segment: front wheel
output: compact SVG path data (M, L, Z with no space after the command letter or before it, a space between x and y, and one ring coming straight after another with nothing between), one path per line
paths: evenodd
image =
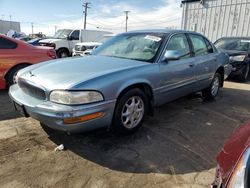
M69 52L65 49L59 49L57 52L57 57L60 58L64 58L69 57Z
M112 127L116 133L122 134L125 135L133 133L141 127L144 117L147 112L148 103L147 98L143 91L139 89L132 89L126 93L121 97L117 103L114 115Z
M202 91L202 94L204 98L209 100L214 99L215 99L217 95L218 95L222 80L221 75L219 73L215 73L214 77L210 86Z

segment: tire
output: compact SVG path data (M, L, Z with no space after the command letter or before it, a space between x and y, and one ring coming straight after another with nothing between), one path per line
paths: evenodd
M222 82L222 78L220 74L218 72L216 73L215 74L211 84L210 85L210 86L202 91L202 94L206 101L207 100L211 100L215 99L219 92L220 87Z
M239 77L242 82L246 82L248 79L250 68L249 62L244 68L242 72L242 76L241 74L240 77Z
M128 135L133 133L139 129L142 125L144 118L147 113L148 107L148 100L144 92L139 89L132 89L127 92L117 101L116 108L114 114L112 126L112 128L115 132L116 133L123 135ZM133 101L138 105L132 105Z
M57 57L60 58L64 58L69 57L69 53L68 50L64 49L59 49L57 52Z
M8 87L16 83L15 77L18 71L30 65L19 65L15 67L10 70L7 74L6 78L6 82Z

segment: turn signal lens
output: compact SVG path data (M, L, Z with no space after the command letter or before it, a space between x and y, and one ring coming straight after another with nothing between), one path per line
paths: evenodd
M94 119L98 118L103 116L105 114L102 112L96 112L98 113L89 114L84 116L76 117L68 118L64 119L64 123L66 124L70 124L84 122Z

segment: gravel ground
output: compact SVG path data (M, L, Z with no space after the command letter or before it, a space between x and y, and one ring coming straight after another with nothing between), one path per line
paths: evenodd
M23 118L16 114L8 97L7 91L0 91L0 167L0 187L24 187L89 187L93 188L124 187L192 187L208 187L213 180L216 164L215 157L225 141L232 132L250 118L250 82L246 83L226 82L217 100L212 102L204 102L198 94L186 97L156 109L154 117L147 118L143 127L134 135L123 137L116 136L104 129L77 135L70 135L48 129L42 129L38 121L28 118ZM66 150L55 152L53 148L63 143Z

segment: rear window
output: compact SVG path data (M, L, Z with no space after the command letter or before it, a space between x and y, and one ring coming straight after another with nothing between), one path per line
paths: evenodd
M16 43L4 38L1 38L0 36L0 49L14 49L18 46L17 45Z

